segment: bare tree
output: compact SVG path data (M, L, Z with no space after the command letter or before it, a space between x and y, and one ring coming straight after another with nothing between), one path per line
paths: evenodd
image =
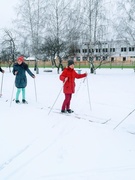
M89 61L90 65L90 72L93 73L94 73L95 69L93 61L94 59L94 48L96 43L97 45L97 42L104 40L107 30L107 20L108 20L105 15L106 12L104 6L104 1L102 0L84 0L84 6L82 7L84 10L83 22L82 22L84 25L84 30L82 36L82 40L85 46L86 44L87 48L87 60Z
M10 73L11 72L10 68L13 62L15 62L16 55L17 55L15 43L15 39L12 34L12 32L8 30L4 30L4 34L2 44L2 49L1 56L2 56L1 58L5 60L3 61L7 61L9 69Z
M20 0L20 4L16 7L18 14L17 18L14 22L16 25L16 33L17 31L19 36L20 35L21 33L20 40L26 43L26 40L23 39L27 39L27 43L31 49L29 47L29 50L31 54L36 56L38 53L40 45L42 41L42 37L45 27L45 1L41 0Z
M70 58L73 57L71 58L76 58L77 49L79 48L79 44L81 43L81 38L84 24L82 22L83 13L84 13L81 8L81 2L79 1L80 2L76 1L78 2L74 3L73 7L71 7L70 12L68 15L68 20L66 26L67 24L66 30L67 28L66 33L66 37L67 41L66 43L67 51L65 53L66 56Z
M46 35L47 38L51 39L52 42L54 42L53 47L53 55L52 60L54 64L58 69L58 74L59 72L59 67L61 66L62 62L62 57L60 56L63 56L65 49L65 44L67 41L66 37L67 31L67 24L69 16L70 11L71 1L69 0L50 0L49 3L47 12L48 12ZM55 57L57 56L59 60L58 66L57 63L55 61Z
M135 11L134 13L135 5L135 1L131 0L123 0L125 1L119 0L117 8L118 13L117 14L115 18L114 28L117 33L117 38L121 39L125 39L126 41L126 39L130 41L135 41Z

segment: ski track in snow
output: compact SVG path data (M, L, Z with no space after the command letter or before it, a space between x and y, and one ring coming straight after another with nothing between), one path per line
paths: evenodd
M11 158L5 158L0 165L0 180L45 180L90 180L88 179L97 180L107 180L111 177L111 180L128 180L134 180L134 169L135 171L134 156L135 151L134 142L135 129L134 122L134 113L127 117L125 121L121 124L117 130L113 131L113 128L133 110L134 105L133 101L134 97L134 90L128 91L128 87L124 78L122 86L120 83L116 84L115 76L108 76L108 73L103 74L101 69L101 74L94 75L90 75L90 88L92 107L95 111L87 114L87 111L83 111L83 108L89 109L88 97L81 97L81 93L86 94L86 83L78 80L78 87L75 95L73 99L74 108L78 103L78 96L80 105L85 105L78 110L78 105L76 109L77 109L79 113L67 114L61 114L60 109L56 109L56 107L60 107L63 97L59 97L57 104L51 110L50 114L48 115L51 105L54 101L59 91L60 83L55 87L55 93L52 84L48 86L45 85L45 89L41 86L43 82L40 83L39 79L43 76L37 75L37 86L42 87L41 90L37 88L37 93L39 90L39 98L38 102L33 101L34 97L33 82L27 87L27 94L29 94L28 104L24 105L23 104L17 105L14 101L14 96L10 98L11 92L10 94L8 89L3 90L9 95L5 96L3 93L0 99L3 104L2 109L2 115L7 114L8 119L12 113L10 121L16 123L13 118L18 118L18 116L13 117L16 112L21 113L24 111L33 121L29 118L23 122L25 115L21 114L22 118L21 123L27 126L27 121L36 124L31 124L28 128L34 129L35 135L31 136L30 143L26 143L18 150L16 154L9 156ZM38 159L42 158L47 168L49 163L45 161L54 153L56 153L51 161L51 165L56 164L61 166L56 171L50 166L45 172L37 173L31 170L33 163L35 166L40 166L40 164L36 165ZM71 153L78 158L82 156L82 152L78 152L83 144L85 148L83 153L87 155L86 165L83 160L83 166L69 168L73 164L77 165L77 163L70 161L75 158L69 153ZM43 79L46 82L50 77L50 82L54 80L58 81L58 77L55 73L55 79L53 79L53 74L45 74ZM72 138L81 142L74 148L65 146L68 145L74 146L74 141L70 144L67 140L72 141ZM109 79L105 94L102 88L104 85L99 83L105 81ZM123 90L123 97L121 94L117 95L117 86ZM129 79L134 81L134 75L130 74L130 70L127 74ZM51 98L41 94L42 90L44 92L50 92ZM7 83L11 90L12 86L9 85L10 75L4 83ZM94 158L99 162L99 165L95 165ZM88 143L91 147L89 147L84 143L87 139ZM93 157L94 155L99 156L99 152L103 157ZM115 95L115 98L111 98L111 93ZM98 89L100 89L102 93L100 96ZM16 148L15 144L13 152L16 152ZM109 164L108 159L114 162ZM128 92L129 97L125 96L127 92ZM39 129L42 129L40 134L40 131L36 134ZM118 103L115 101L120 97ZM44 172L44 167L42 164L41 166ZM59 151L58 155L54 150ZM33 178L26 178L27 175ZM29 83L32 81L29 77ZM6 110L4 113L4 105ZM73 162L69 166L69 162ZM82 138L83 134L85 139ZM7 125L9 122L7 119ZM57 163L58 160L61 163ZM67 165L69 169L66 169ZM115 158L117 158L115 163ZM19 123L16 126L18 127Z
M30 155L29 154L29 159L28 157L26 162L26 159L24 157L35 147L33 146L38 146L38 142L40 141L40 137L38 138L39 140L33 143L28 145L18 153L16 155L9 159L4 163L0 166L0 171L4 170L3 169L3 168L7 168L10 165L12 168L12 163L16 163L18 157L23 155L24 160L16 169L16 166L13 170L11 167L11 171L8 175L4 176L4 180L7 180L14 177L18 173L24 168L34 161L37 158L50 149L54 147L54 146L57 142L58 141L68 134L74 130L75 126L73 123L72 127L70 123L68 128L68 122L59 121L55 126L54 124L52 127L53 128L57 126L61 126L60 128L60 132L57 133L56 137L49 142L43 149L39 148L34 154Z
M22 149L16 154L6 161L4 163L0 164L0 171L10 164L14 159L15 161L15 157L16 158L26 151L29 147L29 145L28 145Z

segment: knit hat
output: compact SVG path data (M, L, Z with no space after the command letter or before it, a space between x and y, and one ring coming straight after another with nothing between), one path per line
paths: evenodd
M74 61L73 60L69 60L68 63L68 67L73 64L74 64Z
M24 58L25 57L21 56L17 58L17 62L18 61L24 62Z

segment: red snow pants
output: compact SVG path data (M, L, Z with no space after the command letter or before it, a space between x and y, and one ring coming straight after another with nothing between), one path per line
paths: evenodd
M62 105L62 109L60 110L66 110L70 109L70 103L72 96L72 94L65 94L65 98Z

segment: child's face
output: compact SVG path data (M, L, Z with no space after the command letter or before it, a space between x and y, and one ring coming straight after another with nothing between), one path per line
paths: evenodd
M18 60L17 62L19 65L22 64L22 61Z
M74 69L74 64L73 64L69 66L71 69Z

